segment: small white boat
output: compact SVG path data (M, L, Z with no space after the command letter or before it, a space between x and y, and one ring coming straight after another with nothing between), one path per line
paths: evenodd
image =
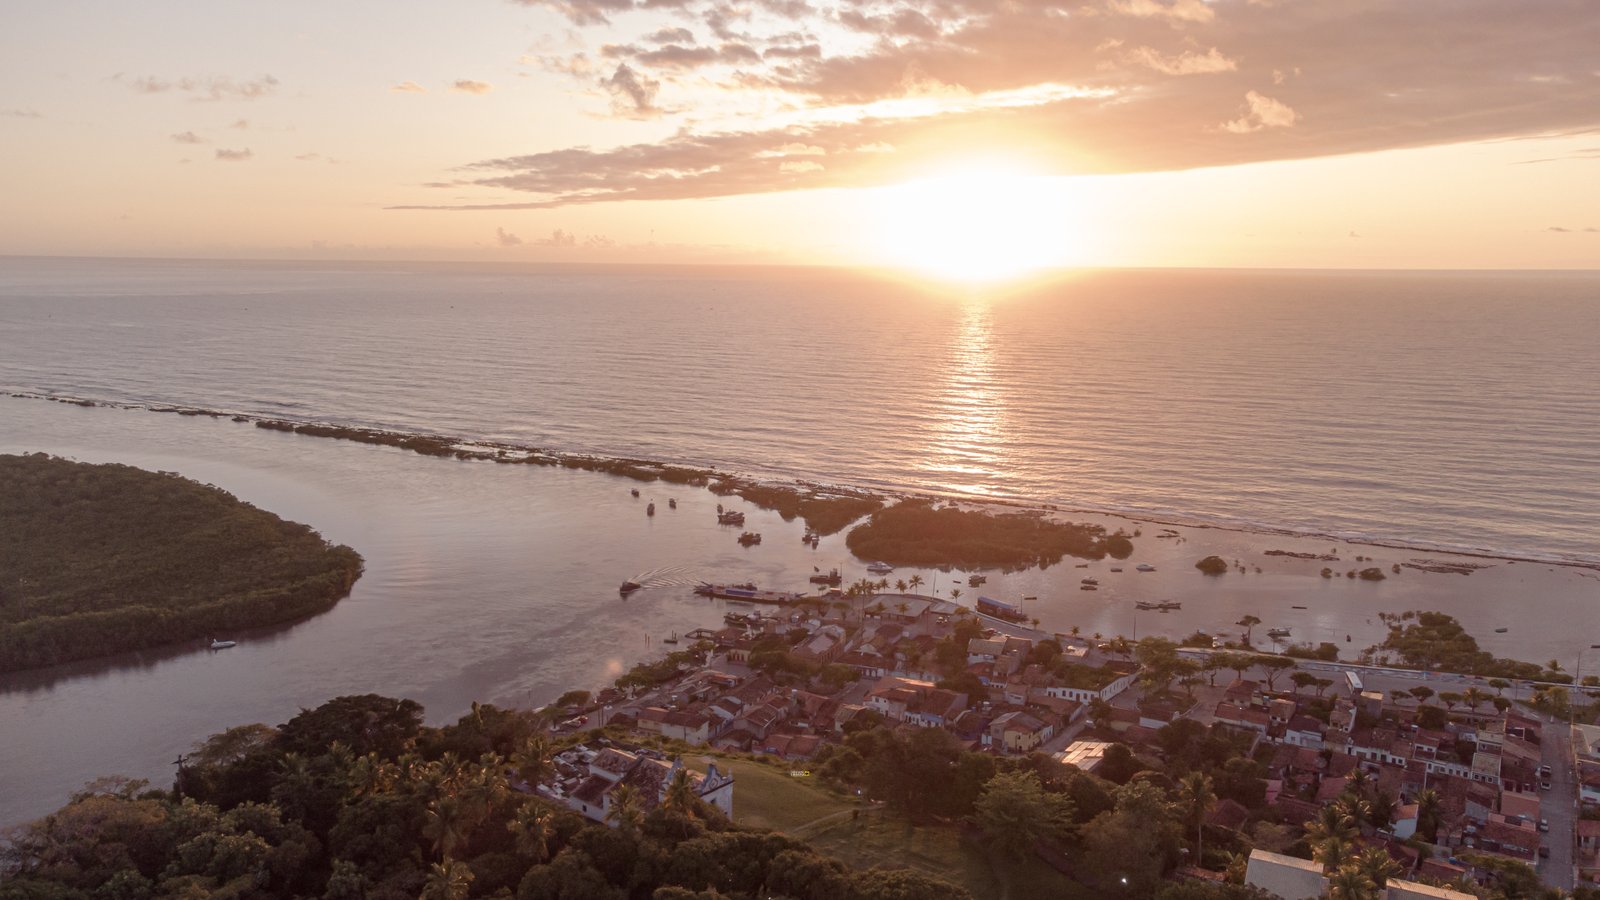
M887 574L893 571L895 567L879 560L867 564L865 569L869 572L875 574Z
M1141 563L1135 567L1138 572L1151 572L1156 571L1156 567L1153 565L1145 563Z
M210 649L215 650L230 648L236 646L238 642L231 640L221 640L213 639L210 644Z

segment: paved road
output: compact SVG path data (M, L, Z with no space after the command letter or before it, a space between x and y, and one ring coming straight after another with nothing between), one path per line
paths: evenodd
M1575 883L1574 853L1577 812L1577 783L1570 730L1564 722L1545 723L1541 748L1543 763L1553 770L1552 789L1541 796L1541 815L1549 822L1550 831L1542 837L1550 851L1550 859L1540 861L1539 870L1542 879L1548 884L1570 891Z

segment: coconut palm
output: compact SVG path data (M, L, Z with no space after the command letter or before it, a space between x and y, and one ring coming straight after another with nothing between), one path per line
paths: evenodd
M1440 796L1437 791L1432 787L1420 790L1416 798L1418 809L1418 819L1417 832L1431 842L1436 841L1441 812Z
M614 823L623 834L630 835L636 832L643 819L642 802L637 790L631 785L623 784L610 792L610 803L605 815L606 821Z
M1354 867L1345 867L1334 872L1329 876L1328 893L1329 900L1375 900L1376 892L1373 882L1364 872Z
M909 580L909 585L913 592L924 583L924 579L919 574L914 574Z
M677 769L667 787L662 806L670 811L692 816L696 810L697 797L690 772L687 768L681 767Z
M1349 791L1353 793L1359 798L1366 796L1366 790L1373 783L1373 776L1364 769L1356 768L1351 771L1347 778L1346 786Z
M1332 839L1338 839L1345 842L1355 839L1356 833L1353 821L1347 812L1335 804L1322 807L1319 811L1317 817L1305 823L1306 836L1309 842L1316 844Z
M1327 871L1335 871L1341 868L1351 856L1353 851L1350 843L1342 838L1334 837L1313 844L1313 860L1317 863L1324 866Z
M1375 888L1380 889L1385 887L1389 878L1400 874L1401 869L1384 849L1372 847L1363 851L1352 860L1351 866L1365 875Z
M526 740L518 751L512 755L510 762L518 777L535 792L550 770L550 746L547 738L542 735L534 735Z
M430 839L434 850L439 853L441 861L449 860L457 846L464 840L470 829L470 815L466 804L457 796L446 795L430 803L426 810L422 830L424 836Z
M1200 771L1188 773L1179 783L1177 800L1186 822L1195 829L1196 845L1195 864L1203 866L1203 831L1205 818L1217 801L1212 778Z
M903 593L907 590L908 584L904 579L900 579L895 582L895 586L898 592Z
M517 851L532 858L536 863L543 863L549 858L549 843L555 832L553 815L537 803L525 803L517 812L513 820L507 823L507 830L515 835Z
M420 900L466 900L474 876L470 868L466 863L447 858L443 862L432 864L420 896Z

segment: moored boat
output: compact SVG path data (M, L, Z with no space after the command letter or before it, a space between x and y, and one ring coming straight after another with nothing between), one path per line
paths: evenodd
M895 567L883 561L874 561L868 563L865 568L869 572L875 574L887 574L893 571Z
M1289 628L1285 627L1275 627L1266 632L1269 638L1281 638L1289 636L1291 632Z
M838 585L842 583L842 576L838 569L836 568L827 573L821 573L810 576L809 581L814 584L833 585Z
M209 648L213 650L217 650L235 647L238 642L231 640L223 640L213 639L210 643Z
M1021 622L1027 619L1020 606L991 598L982 596L977 599L976 606L979 613L1012 622Z
M1141 563L1135 567L1138 572L1151 572L1156 571L1156 566L1146 563Z
M669 508L673 509L677 509L677 502L675 498L669 498L668 502Z
M650 502L647 506L647 516L654 517L656 509L654 502Z
M792 603L804 599L804 595L792 592L765 590L757 588L753 583L731 584L717 584L702 582L693 589L695 593L704 596L726 599L733 602L768 603L780 605Z
M727 511L718 513L718 524L742 525L745 521L745 517L744 513L737 511Z

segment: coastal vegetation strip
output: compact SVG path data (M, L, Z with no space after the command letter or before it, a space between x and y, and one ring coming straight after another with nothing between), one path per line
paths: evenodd
M151 472L124 465L90 465L40 454L0 456L0 605L0 671L15 671L282 623L324 611L346 595L362 570L362 557L349 547L331 545L312 529L244 503L221 489L167 473Z
M1104 526L1051 521L1042 516L1023 514L997 514L937 506L928 500L910 499L874 513L867 522L854 528L847 536L847 547L859 558L882 560L895 565L1020 569L1035 565L1048 566L1068 555L1090 559L1127 558L1133 551L1132 541L1122 533L1108 533Z

